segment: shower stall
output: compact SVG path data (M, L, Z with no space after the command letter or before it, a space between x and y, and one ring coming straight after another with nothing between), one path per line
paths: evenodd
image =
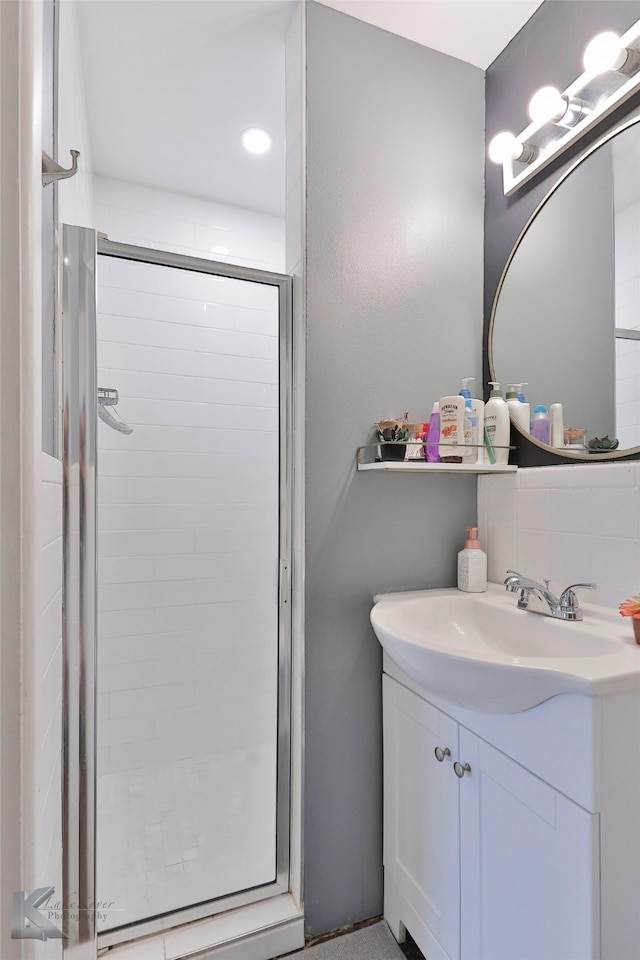
M94 943L106 947L280 894L289 890L291 600L289 561L291 550L291 280L283 275L101 240L89 229L65 227L63 292L65 532L65 889L68 897L96 907L70 919L71 944Z

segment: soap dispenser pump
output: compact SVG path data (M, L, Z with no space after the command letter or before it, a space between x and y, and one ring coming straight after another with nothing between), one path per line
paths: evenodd
M458 575L457 584L460 591L476 593L485 592L487 588L487 555L482 551L478 537L478 527L468 527L464 547L458 554Z
M465 377L467 378L462 378L461 383L462 385L458 395L465 397L465 399L471 399L471 392L468 384L476 379L473 377Z

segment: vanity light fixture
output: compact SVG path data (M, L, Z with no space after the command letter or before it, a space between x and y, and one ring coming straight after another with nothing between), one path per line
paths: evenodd
M503 167L503 193L508 196L542 169L564 150L626 100L640 88L640 19L621 36L609 31L599 34L588 44L584 56L585 71L562 92L551 86L544 86L534 94L529 104L530 124L518 134L502 131L491 140L488 149L489 158Z
M611 31L606 31L594 37L585 50L583 62L586 71L597 75L612 71L629 76L637 69L640 62L640 54L637 49L629 48L618 35Z
M511 131L502 131L495 136L490 143L488 149L489 156L492 161L498 163L503 163L507 160L517 160L523 163L530 163L535 157L538 151L530 144L520 142Z

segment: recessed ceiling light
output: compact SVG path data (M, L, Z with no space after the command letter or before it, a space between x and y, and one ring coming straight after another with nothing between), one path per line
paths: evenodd
M272 141L270 135L265 131L259 128L251 128L244 131L242 135L242 142L245 148L250 152L260 154L269 150Z

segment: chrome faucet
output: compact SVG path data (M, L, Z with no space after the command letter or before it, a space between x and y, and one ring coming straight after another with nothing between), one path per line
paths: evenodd
M558 598L549 590L549 580L544 580L542 584L532 580L513 570L508 570L504 584L507 591L512 592L520 591L517 605L519 609L526 610L566 621L579 621L584 618L575 593L576 588L596 589L597 585L593 583L576 583L567 587Z

